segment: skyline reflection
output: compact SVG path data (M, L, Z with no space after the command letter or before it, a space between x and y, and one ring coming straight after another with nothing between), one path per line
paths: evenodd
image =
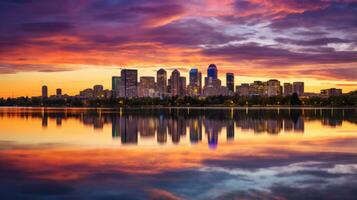
M277 135L283 133L289 133L304 134L306 122L319 121L322 126L334 127L341 126L344 121L357 124L356 109L330 109L320 108L310 109L280 108L258 109L260 108L216 109L182 108L142 109L66 109L36 108L34 109L25 109L26 112L14 112L4 109L0 112L0 117L16 117L22 119L40 119L42 128L47 128L50 120L55 120L56 126L60 128L67 119L74 119L87 127L91 127L95 130L102 131L105 125L111 125L111 136L113 140L118 140L123 144L138 144L138 138L155 140L159 144L166 144L170 139L173 144L179 144L182 137L186 137L187 132L191 144L201 143L204 136L207 140L208 146L214 150L217 146L220 135L225 136L225 141L234 141L236 130L258 135L260 134Z

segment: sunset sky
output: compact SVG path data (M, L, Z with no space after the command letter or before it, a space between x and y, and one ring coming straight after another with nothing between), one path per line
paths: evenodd
M205 77L207 66L211 63L215 63L224 82L224 72L235 72L237 84L259 80L265 81L272 78L278 79L282 82L305 81L306 92L318 92L322 88L339 87L345 92L357 89L357 0L116 0L1 0L0 5L0 97L41 95L41 84L47 84L52 95L59 86L66 93L72 95L85 88L91 87L95 84L102 84L110 90L111 76L119 74L122 68L139 68L139 75L155 75L157 70L162 67L170 71L176 67L187 77L189 68L196 67L203 71Z

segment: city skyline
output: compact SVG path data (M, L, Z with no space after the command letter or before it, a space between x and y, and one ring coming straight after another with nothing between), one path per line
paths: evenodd
M188 77L190 68L195 67L203 72L210 63L215 63L223 73L218 77L225 83L225 72L232 72L236 75L235 83L250 83L256 80L278 79L282 82L302 81L309 84L304 88L308 92L318 92L322 88L342 88L345 93L357 89L357 79L356 28L355 24L357 3L352 1L292 1L270 0L266 1L246 0L200 1L196 0L180 1L174 0L162 2L154 0L120 1L99 0L75 2L65 0L60 2L44 1L15 1L5 0L0 3L1 20L0 43L0 97L33 96L37 94L39 86L45 84L52 88L61 88L69 94L74 95L77 91L90 85L100 84L109 89L112 82L106 77L117 76L117 71L123 68L140 68L139 76L153 76L159 68L178 68L183 76Z
M50 94L47 85L41 85L41 98L59 98L72 97L84 99L90 99L131 98L144 97L159 98L181 96L201 97L220 96L265 96L269 97L274 96L290 96L295 94L299 97L307 98L314 97L325 97L339 95L343 95L343 90L338 88L321 88L319 93L305 92L305 82L297 81L290 83L285 82L283 83L276 79L270 79L266 81L256 80L251 83L247 83L235 84L235 74L230 72L225 73L226 77L225 85L219 77L219 69L215 64L211 64L207 67L206 76L196 68L191 68L189 72L189 77L181 76L179 69L172 70L171 75L166 70L162 68L157 71L156 76L138 76L138 69L122 69L120 72L121 76L111 76L111 89L104 88L103 85L97 84L92 87L81 90L74 95L62 94L62 88L56 88L55 96Z

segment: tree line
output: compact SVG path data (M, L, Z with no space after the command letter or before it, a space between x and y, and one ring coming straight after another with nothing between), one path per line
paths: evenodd
M28 106L39 107L43 106L48 107L110 107L158 106L195 106L199 107L208 106L338 106L357 106L357 91L356 91L338 96L322 97L299 98L297 94L294 94L290 96L274 96L270 97L262 96L215 96L203 98L185 96L187 97L181 97L177 96L173 97L157 98L135 98L131 99L119 98L109 98L105 99L101 98L95 99L82 99L74 97L64 98L19 97L17 98L0 98L0 106Z

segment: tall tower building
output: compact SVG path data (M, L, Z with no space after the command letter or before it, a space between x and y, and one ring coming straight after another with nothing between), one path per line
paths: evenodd
M198 74L198 90L199 88L198 94L201 95L202 93L202 74L200 71Z
M129 98L137 97L137 93L138 81L137 82L138 76L138 71L133 69L123 69L121 72L121 91L120 95L124 97Z
M186 77L181 76L180 78L179 87L179 95L182 96L186 96Z
M160 97L162 97L166 95L167 93L167 72L163 69L161 69L157 71L157 84L158 90Z
M217 79L217 76L218 72L217 68L215 64L211 64L208 66L207 75L208 78Z
M48 87L45 85L43 85L42 88L42 98L47 98L48 96Z
M284 91L283 93L284 95L285 96L292 95L293 93L293 87L291 83L284 83L284 89L283 87Z
M170 78L171 84L170 83L171 96L176 96L180 95L180 73L176 68L172 73Z
M304 93L304 82L293 82L293 93L295 93L299 96L303 95Z
M227 73L226 76L226 85L228 90L232 93L234 93L234 74L232 73Z
M121 77L117 76L113 76L112 79L112 90L113 96L114 98L118 98L120 95L120 91Z
M197 96L201 95L202 83L202 73L199 72L197 68L194 68L190 70L189 75L189 80L188 91L188 95L193 96Z

